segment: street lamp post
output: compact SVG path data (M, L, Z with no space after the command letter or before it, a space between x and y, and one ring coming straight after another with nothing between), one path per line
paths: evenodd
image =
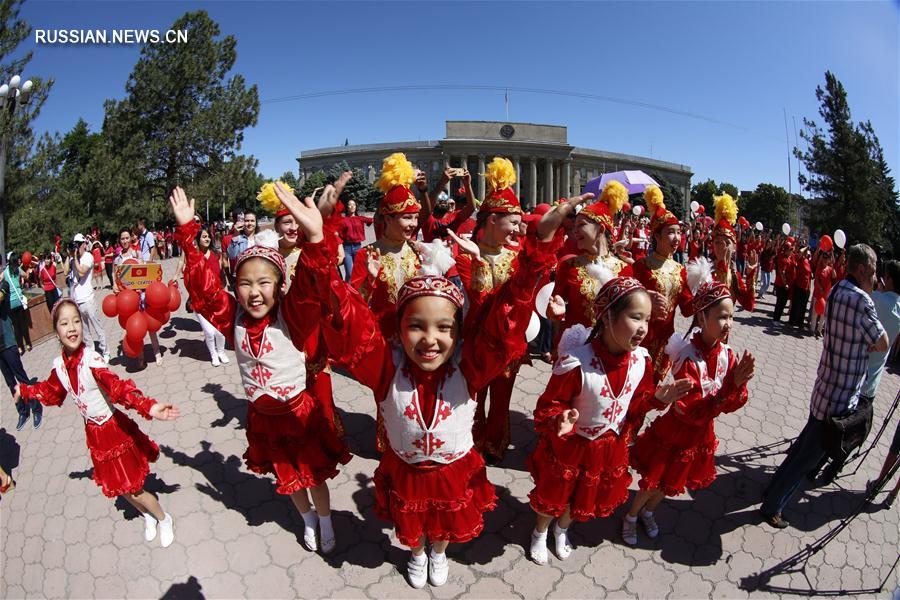
M5 174L9 137L15 112L19 105L27 104L33 88L33 83L30 79L22 83L20 75L14 75L7 84L0 85L0 115L2 131L0 138L0 255L4 261L6 255L4 210L5 212Z

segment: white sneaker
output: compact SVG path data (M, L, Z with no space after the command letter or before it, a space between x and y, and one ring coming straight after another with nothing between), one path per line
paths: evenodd
M626 518L623 518L622 531L622 537L626 544L633 546L637 545L637 519L633 523Z
M567 535L567 530L560 530L559 526L554 524L554 535L556 555L561 559L567 558L572 553L572 548Z
M659 527L655 520L653 513L646 513L642 510L639 517L648 537L652 539L656 538L659 533Z
M174 540L174 522L172 516L166 512L164 520L159 522L159 527L161 546L165 548L171 545Z
M428 579L428 562L427 555L423 553L423 555L425 562L421 564L417 563L414 556L411 556L407 564L407 572L410 585L416 589L423 589Z
M221 364L229 364L230 360L227 356L225 352L224 351L218 353L219 361L220 359Z
M215 367L219 367L221 363L220 362L219 357L215 354L214 353L211 357L211 361L213 366Z
M536 563L540 565L543 565L547 563L549 558L547 544L547 535L546 531L542 534L535 531L531 535L531 542L529 554L531 559Z
M145 520L144 537L147 542L153 541L156 537L157 533L157 522L156 518L149 513L144 513L143 515Z
M103 361L108 365L111 359L109 354L108 353L104 353L102 356Z
M304 523L303 542L305 546L309 551L314 552L318 550L317 535L316 535L318 527L318 514L313 510L309 511L315 516L315 521L311 524L307 524L304 518Z
M432 586L439 587L445 584L448 578L449 570L449 561L445 554L443 554L443 560L435 560L434 555L430 556L428 563L428 579Z

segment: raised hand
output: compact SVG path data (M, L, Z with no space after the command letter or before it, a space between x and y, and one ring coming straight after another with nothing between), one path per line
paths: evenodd
M579 413L577 409L569 409L564 411L558 417L558 422L557 435L561 437L571 432L574 428L574 426L579 417Z
M655 397L660 401L666 404L671 404L685 396L690 391L693 384L691 379L685 378L667 384L661 385L656 389Z
M480 260L480 250L477 244L472 240L459 237L455 232L448 228L447 231L448 235L459 245L459 249L471 255L478 260Z
M302 230L308 242L313 243L321 242L323 238L323 221L322 216L314 201L318 188L301 202L296 196L285 188L280 182L275 182L275 192L279 199L295 219Z
M179 417L181 413L177 406L169 403L155 403L149 410L149 415L158 420L173 420Z
M739 361L735 364L735 385L740 386L744 384L754 376L755 366L755 359L752 354L745 350Z
M343 192L348 182L352 179L353 175L352 171L347 170L343 172L334 184L335 198L339 198L339 197Z
M664 319L667 317L669 308L666 296L659 292L654 290L648 290L647 292L650 297L652 310L651 311L651 319L656 320Z
M419 170L416 174L415 183L416 187L422 192L427 191L427 174L423 171Z
M193 221L195 213L195 202L193 198L188 199L183 189L179 187L175 187L169 199L173 215L175 217L176 223L180 226Z
M375 249L369 251L367 254L367 260L366 265L368 273L373 279L377 277L382 267L380 250Z
M547 307L547 318L558 321L563 319L566 313L566 304L563 298L559 295L552 295Z

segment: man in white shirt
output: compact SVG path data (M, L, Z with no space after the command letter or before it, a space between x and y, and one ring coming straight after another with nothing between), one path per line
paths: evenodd
M137 227L139 247L142 262L151 262L153 250L155 246L155 240L154 236L146 227L145 220L141 218L137 222Z
M110 358L108 352L105 334L102 328L97 307L91 278L94 264L94 258L88 249L85 237L80 233L75 235L73 241L77 246L75 253L74 268L75 279L71 295L78 306L81 313L85 341L95 342L99 351L103 356L104 361L108 363Z

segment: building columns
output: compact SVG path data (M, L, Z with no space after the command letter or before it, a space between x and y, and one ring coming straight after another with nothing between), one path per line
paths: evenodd
M566 159L561 164L562 195L560 196L567 198L571 196L571 169L572 163L571 159Z
M478 198L483 201L485 197L485 179L484 175L485 169L485 156L482 154L478 154L478 172L477 176L478 184Z
M520 197L520 184L521 176L519 156L515 156L513 160L514 167L516 175L516 182L514 186L514 191L517 197Z
M555 194L554 180L554 176L553 172L554 168L553 162L551 158L547 158L545 161L545 193L548 197L548 201L551 203L558 199Z
M529 177L530 181L529 182L529 196L528 200L529 206L533 209L538 204L537 193L537 158L532 155L529 159L530 170Z

